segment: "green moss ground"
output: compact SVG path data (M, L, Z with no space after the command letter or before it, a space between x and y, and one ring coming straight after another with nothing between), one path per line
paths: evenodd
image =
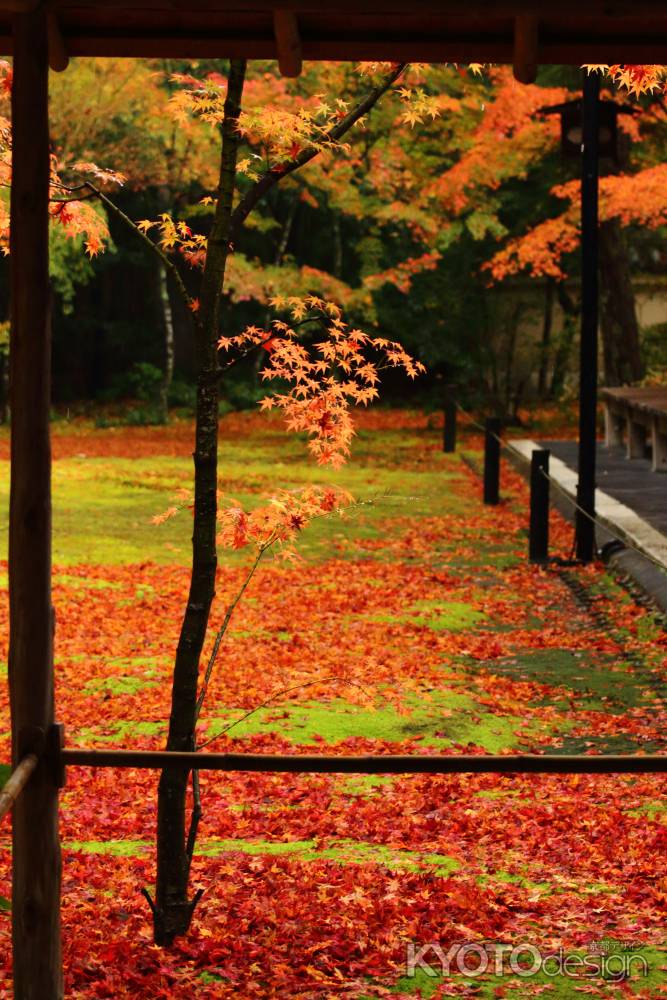
M400 714L394 706L379 702L375 708L363 708L341 699L334 699L328 702L310 701L280 705L280 718L275 718L275 708L262 709L229 730L229 735L238 738L261 732L274 732L296 744L336 743L354 736L398 742L419 735L424 745L443 748L458 744L475 744L490 753L497 753L509 747L520 746L521 740L514 733L523 720L517 716L499 716L484 710L470 695L458 690L431 692L428 698L407 694ZM231 712L210 722L207 732L213 735L228 727L235 719ZM527 735L531 727L523 727Z
M122 458L70 458L54 462L53 487L54 509L54 561L55 565L140 563L148 560L159 563L187 563L190 548L191 518L187 511L157 527L151 524L151 518L171 506L171 497L178 488L191 485L191 460L157 456L138 460ZM376 505L351 513L344 523L335 518L315 522L304 534L300 549L308 558L331 557L332 546L357 538L377 539L387 535L386 525L378 526L388 517L408 514L412 517L435 515L441 508L443 484L460 475L456 457L437 455L431 470L406 471L394 468L363 467L363 452L355 454L355 461L338 471L323 469L306 462L297 447L293 461L275 461L276 454L260 445L247 449L241 444L221 454L221 488L246 506L256 504L279 483L295 488L311 483L334 484L349 490L359 499L376 499ZM0 510L8 511L8 474L0 475ZM0 537L0 558L6 558L6 533ZM226 555L233 563L246 557L232 552ZM340 555L354 556L354 548L346 545ZM449 496L448 507L458 509L459 501ZM381 551L372 553L375 558L389 557ZM105 586L104 582L96 581L85 586Z

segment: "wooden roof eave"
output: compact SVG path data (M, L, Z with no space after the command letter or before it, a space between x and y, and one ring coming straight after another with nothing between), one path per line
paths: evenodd
M418 0L337 0L328 4L305 0L150 0L132 4L124 0L62 0L49 5L50 16L62 39L62 51L72 56L98 56L279 59L286 76L298 72L301 60L344 60L514 63L519 79L531 79L537 63L667 63L667 6L663 0L637 0L632 4L618 0L591 0L586 4L572 0L561 0L557 5L540 0ZM0 52L12 54L11 23L13 14L33 8L36 0L0 0Z

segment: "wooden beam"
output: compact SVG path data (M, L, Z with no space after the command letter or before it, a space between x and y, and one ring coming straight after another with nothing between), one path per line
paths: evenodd
M13 771L0 792L0 821L11 810L35 769L38 763L38 757L34 754L28 754Z
M61 72L65 70L69 63L69 57L57 13L52 9L47 9L47 16L49 65L52 70L56 72Z
M35 9L39 5L39 0L0 0L0 9L15 13L27 13Z
M410 0L335 0L325 5L319 0L144 0L131 4L126 0L59 0L59 7L65 10L69 8L119 11L124 14L130 10L143 9L180 14L200 11L209 12L223 11L233 12L288 10L299 12L321 13L325 6L331 11L342 11L351 15L376 15L381 19L385 13L404 14L426 12L434 14L451 13L458 15L495 15L515 17L518 13L549 16L557 13L584 18L614 17L659 16L664 13L664 0L586 0L561 0L556 9L553 0ZM24 10L34 8L39 0L0 0L0 9Z
M279 68L282 75L291 78L299 77L302 70L302 50L297 17L294 12L287 10L276 10L273 14L274 33L278 55Z
M13 761L15 766L29 753L36 752L53 722L53 612L51 600L51 466L49 416L50 404L50 296L48 262L48 213L50 158L48 119L48 34L45 8L14 17L14 69L12 93L13 128L10 249L11 285L10 389L11 421L11 473L9 539L9 595L10 617L9 669ZM58 831L58 791L47 760L42 758L13 810L13 871L12 904L14 996L20 1000L59 1000L63 997L60 928L60 849Z
M515 79L524 84L530 84L535 82L538 66L538 22L536 17L528 14L520 14L515 18L514 29L513 70Z
M478 28L465 17L423 20L385 16L380 30L373 18L363 21L341 15L312 18L298 15L303 60L466 62L512 63L514 55L514 18L504 23L481 21ZM89 20L69 18L67 8L57 9L70 58L82 56L165 58L225 58L276 59L277 53L272 17L249 16L240 23L228 14L201 18L185 14L178 22L166 12L164 19L155 12L133 8L118 25L108 13L105 21ZM561 21L539 22L539 60L540 64L629 63L667 63L667 7L664 16L651 22L635 21L621 25L601 20L598 28L586 28ZM8 16L0 17L0 56L11 55L12 47Z
M99 750L80 748L67 748L59 750L59 767L71 766L162 769L166 765L188 769L241 772L295 773L410 774L483 773L593 774L610 773L667 773L667 754L655 755L636 754L632 755L545 755L523 754L501 755L473 754L431 755L421 754L399 755L362 755L213 753L133 750Z

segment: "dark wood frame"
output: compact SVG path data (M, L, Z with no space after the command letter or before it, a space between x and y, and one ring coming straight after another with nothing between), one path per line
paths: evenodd
M53 702L53 610L51 600L50 299L48 268L48 186L49 182L48 67L64 70L70 55L195 56L278 58L285 73L297 73L303 58L444 61L514 61L516 76L525 82L532 80L538 62L667 62L667 16L663 0L561 0L557 6L549 0L412 0L337 0L329 4L291 0L151 0L129 5L122 0L81 0L46 4L40 0L0 0L0 50L14 55L13 118L13 181L11 199L11 370L12 446L9 548L10 634L9 672L13 761L27 781L13 804L13 923L15 996L23 1000L59 1000L63 995L60 932L60 849L58 833L58 794L62 765L120 766L119 753L59 749ZM504 758L274 758L258 760L226 758L225 768L297 771L419 772L479 771L580 773L665 770L665 758L528 757ZM134 753L132 766L157 766L157 758Z

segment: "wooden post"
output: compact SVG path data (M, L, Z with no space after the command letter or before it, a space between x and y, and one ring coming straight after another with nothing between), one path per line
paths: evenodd
M48 53L46 12L44 5L13 17L14 67L12 95L13 134L11 208L11 328L10 350L11 470L9 544L9 585L10 619L9 678L12 724L13 765L40 745L53 721L53 611L51 601L51 471L49 418L50 400L50 296L48 263L49 134L48 129ZM14 994L17 1000L58 1000L63 996L60 930L60 848L58 832L58 791L46 761L42 759L13 808L13 874L12 913L14 960Z
M529 560L534 563L543 564L548 562L549 534L549 510L550 486L548 478L550 451L545 449L532 450L530 474L530 506L529 529Z
M513 70L515 79L524 84L531 84L535 82L538 68L538 20L533 14L519 14L515 19L513 57Z
M485 425L484 459L483 482L483 502L488 505L497 505L500 499L499 492L500 462L500 436L502 429L502 422L497 418L487 418Z
M294 11L286 9L276 9L273 15L275 37L280 71L283 76L290 78L296 78L302 73L302 55L301 42L297 17Z

